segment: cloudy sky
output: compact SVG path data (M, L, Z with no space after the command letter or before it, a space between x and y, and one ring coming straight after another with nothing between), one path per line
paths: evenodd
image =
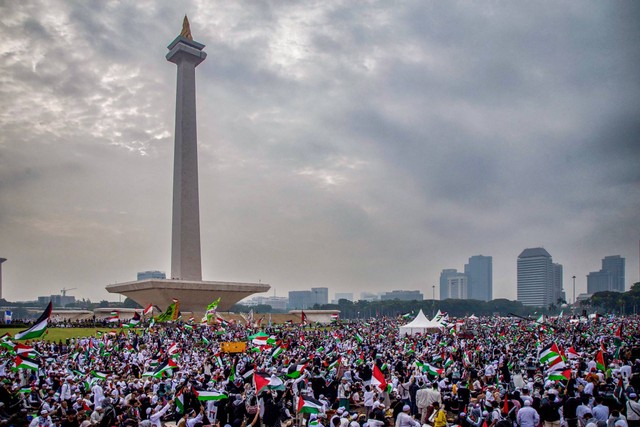
M31 299L67 288L78 297L117 300L103 289L107 284L134 280L138 271L157 269L169 273L175 82L175 66L164 59L168 45L180 31L184 13L188 14L194 39L206 45L207 59L197 67L199 155L203 276L206 280L270 282L278 295L315 286L328 286L330 293L419 289L429 298L443 268L462 268L470 255L493 255L494 297L516 298L516 258L524 248L544 246L564 268L565 288L571 298L571 275L577 275L577 293L586 291L586 274L599 269L602 257L617 254L627 258L627 288L637 280L640 219L640 1L340 1L138 1L1 1L0 5L0 257L9 258L3 266L3 296L10 300Z

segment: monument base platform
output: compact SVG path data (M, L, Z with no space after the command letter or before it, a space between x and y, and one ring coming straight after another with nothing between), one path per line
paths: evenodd
M153 304L164 310L176 299L180 301L180 310L184 312L191 312L195 314L203 314L209 304L220 296L219 311L227 311L240 300L255 293L267 292L270 288L269 284L255 283L221 282L211 281L193 281L162 279L148 279L146 280L113 284L106 286L106 290L110 293L122 294L144 307Z

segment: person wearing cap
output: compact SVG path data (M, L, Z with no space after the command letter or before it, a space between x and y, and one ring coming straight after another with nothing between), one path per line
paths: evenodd
M34 419L30 422L29 427L50 427L52 424L52 420L50 416L48 411L43 409L44 410L41 410L38 416L33 418Z
M90 423L95 426L99 425L103 415L103 408L100 406L96 406L98 407L95 407L91 414L89 418Z
M420 422L414 419L410 414L411 408L409 404L404 404L402 408L402 412L399 413L396 419L395 427L419 427L421 426Z

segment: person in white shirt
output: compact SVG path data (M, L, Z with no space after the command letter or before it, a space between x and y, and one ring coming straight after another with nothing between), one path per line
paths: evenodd
M409 405L404 405L401 413L399 413L396 419L395 427L419 427L421 426L420 422L415 419L409 415L411 408Z
M170 408L173 400L168 401L162 408L158 410L157 406L151 408L151 413L149 417L151 424L156 427L162 427L162 421L161 419L166 413Z

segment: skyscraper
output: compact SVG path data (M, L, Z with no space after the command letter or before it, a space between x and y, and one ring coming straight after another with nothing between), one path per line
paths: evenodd
M591 272L587 277L587 293L592 294L598 292L606 291L625 292L625 259L618 255L613 256L606 256L602 261L602 267L600 271L596 272Z
M313 287L312 286L311 291L314 297L312 303L313 305L317 304L320 305L324 305L328 304L328 288L326 287Z
M615 255L613 256L606 256L602 261L602 270L608 272L612 277L612 281L613 291L621 292L625 292L625 258L623 258L619 255Z
M556 303L560 300L565 301L565 294L563 288L563 266L558 263L553 263L553 290L554 294L552 299L552 303Z
M492 257L490 256L477 255L469 258L468 264L465 264L464 268L464 272L467 277L467 296L469 299L473 299L485 301L492 301Z
M466 274L459 273L452 276L447 277L447 294L444 299L450 298L451 299L468 299L468 278Z
M517 262L517 300L528 306L547 306L554 303L555 290L554 283L554 269L551 255L543 248L527 248L519 256Z
M448 279L458 274L457 269L443 269L440 275L439 291L440 300L444 300L447 299L448 293Z

